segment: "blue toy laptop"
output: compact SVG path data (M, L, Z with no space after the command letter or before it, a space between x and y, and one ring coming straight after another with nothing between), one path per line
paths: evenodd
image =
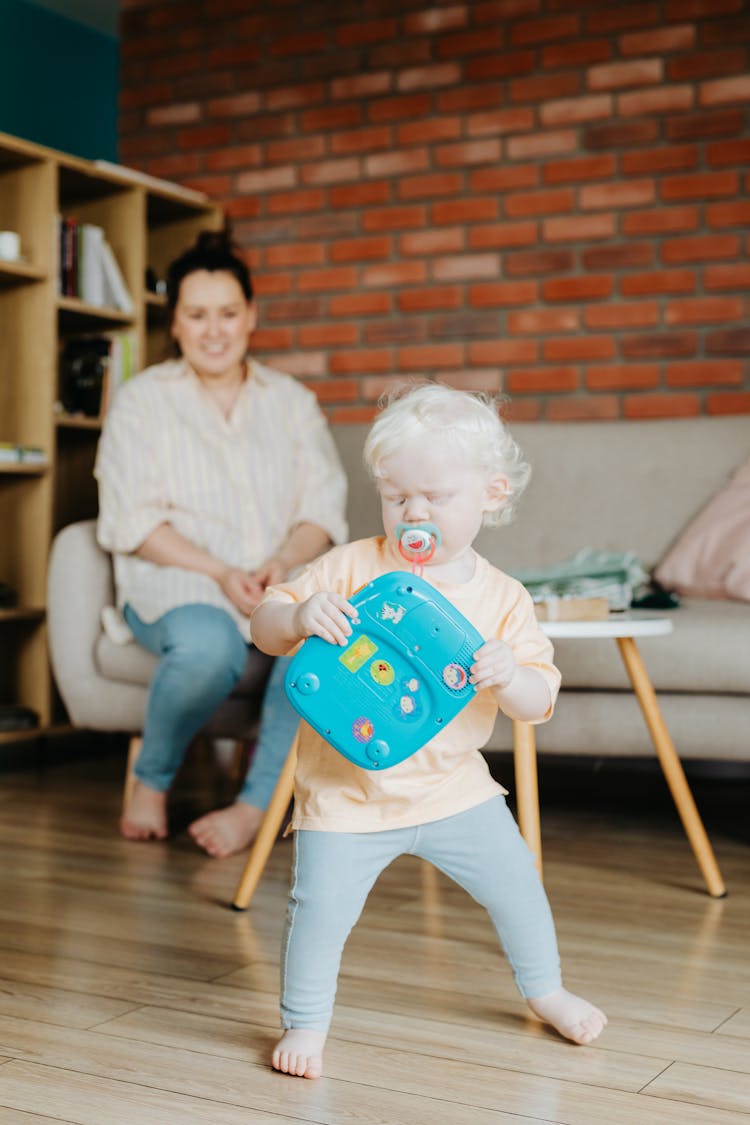
M425 745L469 703L476 693L468 678L474 654L485 642L480 634L435 588L415 574L397 570L377 578L360 589L348 600L359 612L346 648L315 637L308 638L292 660L286 676L286 692L300 715L348 760L368 770L384 769L400 763Z

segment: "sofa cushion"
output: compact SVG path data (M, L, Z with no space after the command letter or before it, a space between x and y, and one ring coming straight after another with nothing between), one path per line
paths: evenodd
M750 607L742 603L709 599L686 599L680 608L663 615L673 621L674 629L670 635L637 638L637 643L655 690L707 693L747 693L750 689ZM615 641L608 638L592 640L555 640L555 661L561 670L563 689L624 690L630 686Z

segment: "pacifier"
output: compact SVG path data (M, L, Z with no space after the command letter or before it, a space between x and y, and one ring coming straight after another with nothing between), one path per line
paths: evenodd
M413 573L422 576L424 564L431 559L442 540L439 529L432 523L426 522L421 524L398 524L395 531L398 542L399 551L403 558L411 563Z

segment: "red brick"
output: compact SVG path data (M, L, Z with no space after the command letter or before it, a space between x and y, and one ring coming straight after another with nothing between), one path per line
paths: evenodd
M435 44L437 55L440 59L451 58L458 59L473 54L485 54L490 51L499 51L504 42L504 30L500 25L496 27L458 33L454 32L448 35L440 37Z
M385 372L394 369L391 348L382 349L359 349L352 351L342 351L334 353L330 358L330 370L332 374L347 374Z
M179 180L188 175L200 172L200 156L196 153L182 153L155 159L149 160L145 169L147 173L158 177L178 179Z
M746 392L720 393L709 395L706 400L706 409L708 414L713 415L744 414L750 414L750 391Z
M406 96L397 96L373 100L368 104L368 116L374 122L393 121L405 118L424 117L430 112L430 96L426 94L417 94Z
M533 250L508 253L504 256L505 271L509 276L540 275L558 273L563 273L573 268L574 259L571 250Z
M710 52L704 50L692 55L687 55L671 60L668 67L668 73L670 81L691 81L729 75L743 71L746 65L746 55L743 48L731 50Z
M486 191L501 193L513 189L533 187L538 183L539 171L536 164L521 165L477 170L470 173L470 190L474 194Z
M397 21L392 19L381 19L361 23L349 24L337 27L335 34L336 43L344 46L355 45L367 45L378 42L395 39L398 33Z
M507 141L507 154L512 159L536 158L564 153L573 151L577 146L577 138L574 130L552 130L542 132L510 137Z
M169 105L159 106L146 111L146 123L151 128L157 128L163 126L180 125L194 122L201 119L201 104L196 102L176 103Z
M575 200L574 191L568 187L542 192L528 192L507 195L505 199L505 212L510 217L540 215L559 212L568 212L572 210Z
M586 248L581 255L581 261L584 269L623 269L636 266L643 266L648 264L653 260L654 252L653 242L624 242Z
M314 83L298 84L293 86L272 88L265 93L265 107L269 110L275 111L308 107L316 102L322 102L325 98L325 85L321 82Z
M291 291L292 283L292 277L289 273L280 274L260 273L254 280L255 297L261 297L286 294Z
M359 406L353 407L341 407L333 409L329 413L329 418L332 425L345 425L370 424L375 418L377 411L375 407ZM362 385L367 383L366 379Z
M476 307L504 307L518 305L526 305L535 301L538 295L538 283L534 281L500 281L493 283L474 285L469 288L468 295L469 303Z
M268 350L291 349L293 341L293 330L288 327L279 327L275 328L257 328L253 334L253 350Z
M305 271L299 276L297 284L300 291L321 291L341 289L351 289L356 285L357 277L356 269L349 267L336 267L327 269Z
M360 261L387 258L391 253L391 238L374 236L370 237L351 239L341 239L333 242L330 247L331 261L337 262Z
M465 118L468 136L482 136L492 134L505 134L511 132L524 132L533 128L534 120L534 110L529 107L517 107L497 110L471 114Z
M397 297L398 308L403 312L457 308L461 306L463 297L463 292L460 286L429 286L425 288L406 289L400 292Z
M361 123L362 114L360 106L355 103L344 103L339 105L329 105L309 110L300 114L300 123L303 131L308 132L331 131L354 127Z
M672 171L689 169L695 167L698 157L698 151L696 145L683 145L681 146L663 146L623 153L620 162L621 172L626 175L649 173L654 174L663 171Z
M485 164L490 163L494 164L500 159L501 151L501 143L498 139L466 141L453 144L438 145L435 149L433 158L439 167L453 167L463 165Z
M584 317L586 325L591 328L609 328L650 327L658 324L660 317L659 306L654 302L636 302L628 304L618 305L609 303L590 307L585 310Z
M457 84L461 79L461 68L456 62L444 62L419 67L415 67L399 70L396 81L397 89L404 91L410 91L427 88L432 88Z
M223 207L226 214L231 218L255 218L260 214L261 206L261 200L257 197L240 197L236 196L225 201Z
M735 289L746 290L750 289L750 262L741 262L741 263L711 266L705 266L703 273L704 287L709 290L730 290Z
M538 230L537 223L532 221L513 223L497 223L490 225L473 227L469 233L469 247L473 249L486 249L491 248L500 249L514 246L535 245L538 241Z
M676 118L666 122L666 135L669 140L697 140L720 135L735 135L741 133L744 127L744 113L740 110L716 110Z
M464 344L446 343L442 344L423 345L401 348L398 352L398 361L400 367L407 370L428 369L457 366L462 363L464 356Z
M716 228L723 228L733 226L740 226L746 229L750 226L750 200L746 199L735 201L711 204L706 209L706 220L709 227Z
M353 293L331 297L328 303L328 311L330 316L339 316L356 317L387 314L391 309L391 296L386 293Z
M323 185L357 180L361 173L361 163L359 157L346 157L342 158L316 161L312 163L303 165L300 170L301 178L304 184Z
M593 365L586 370L585 377L585 384L591 391L611 390L625 390L639 388L656 387L659 383L659 367L655 364L609 364L607 365Z
M241 94L234 94L223 97L209 99L205 104L206 113L211 117L232 117L253 115L257 113L261 105L260 95L254 91L249 91Z
M694 272L687 270L672 270L670 271L651 271L639 274L633 274L623 277L620 283L620 291L623 296L635 296L658 295L669 293L691 293L695 291L696 279Z
M392 87L392 75L388 70L351 75L333 79L330 84L330 93L333 98L342 99L368 98L378 94L389 93Z
M442 172L403 178L398 183L398 195L403 199L429 198L437 196L457 196L462 190L462 176L458 173Z
M666 10L666 19L700 19L706 17L715 17L719 14L741 11L743 6L743 0L668 0Z
M635 121L631 122L614 122L603 125L591 126L584 131L582 142L582 148L589 150L617 148L648 143L657 139L659 135L659 124L655 121Z
M541 106L540 111L540 120L544 126L562 126L578 124L612 117L613 105L611 94L596 94L576 98L553 100Z
M694 24L685 24L661 27L646 31L637 31L624 34L619 39L621 53L626 57L630 57L651 54L662 54L673 51L684 51L694 46L696 33Z
M399 239L399 250L401 254L412 255L430 255L440 253L444 254L456 251L461 251L464 247L464 232L462 227L445 227L434 230L429 229L416 231L401 235Z
M617 111L622 116L637 116L653 113L659 114L683 111L691 108L694 102L694 92L692 87L688 85L680 86L661 86L653 89L633 91L619 95L617 101Z
M743 380L743 363L739 360L698 360L700 361L667 364L667 386L705 386L719 384L741 384Z
M640 206L653 201L655 193L654 181L649 179L586 185L581 188L579 197L581 207L586 210L591 209L614 208L618 209L626 207Z
M359 386L355 379L341 379L332 380L328 379L320 380L304 380L306 386L313 391L321 404L335 402L355 401L358 397Z
M750 100L750 74L744 74L705 82L700 86L699 100L701 105L710 106L739 102L745 102Z
M735 355L739 354L750 355L750 328L731 328L708 333L705 342L705 349L708 354L724 354Z
M568 362L611 359L615 353L615 342L611 337L599 336L574 336L574 337L545 340L543 347L543 356L545 361L556 362Z
M577 395L547 400L545 411L545 419L549 421L568 422L591 420L612 420L619 417L618 399L614 396L599 396L593 397Z
M624 216L622 228L625 235L656 235L666 233L693 230L698 226L698 208L694 206L682 206L648 211L636 212Z
M297 183L297 170L291 166L278 166L280 167L260 169L256 171L249 171L239 174L236 179L235 187L238 192L251 194L255 192L264 193L275 192L280 189L294 187Z
M471 8L472 19L477 23L491 23L497 21L516 19L523 16L536 14L540 10L541 0L484 0L473 0Z
M246 145L242 146L222 148L205 154L203 158L204 167L209 170L217 170L239 168L246 168L250 166L259 166L263 161L263 149L261 145Z
M480 85L460 85L456 88L438 92L436 96L437 110L440 114L471 111L490 108L495 108L505 100L504 85L499 83L484 83Z
M444 8L433 7L419 12L408 14L404 17L404 29L409 34L431 34L451 29L465 27L468 20L468 11L466 5L462 4Z
M482 81L494 78L506 78L530 73L534 68L535 54L531 51L505 52L467 59L464 65L465 79L471 82Z
M326 257L326 247L320 243L302 243L298 242L286 245L282 244L269 247L265 252L265 264L270 267L280 267L318 265L324 264Z
M556 98L562 98L578 94L581 86L581 78L578 72L568 72L555 73L518 79L510 82L510 97L513 102L530 102L537 103Z
M183 186L193 190L202 192L216 200L220 200L229 196L231 191L232 185L231 177L227 175L223 176L196 175L184 178L182 182Z
M207 65L209 69L220 70L246 66L257 62L260 56L260 46L255 43L238 43L214 48L209 51L207 57Z
M644 86L659 83L663 80L663 63L661 59L637 59L607 63L592 67L588 71L588 86L593 91L603 91Z
M314 325L299 326L297 334L297 341L299 345L306 347L329 347L345 345L353 345L358 342L359 330L357 326L352 324L318 324Z
M606 34L623 30L629 28L638 28L658 24L661 17L660 4L655 2L638 4L630 3L625 5L615 6L603 5L586 17L586 31Z
M697 416L700 412L700 403L695 395L687 394L658 394L652 393L647 395L635 395L627 397L624 404L624 414L626 418L638 419Z
M407 229L420 228L426 224L427 214L425 207L414 205L382 208L366 211L363 217L363 228L368 231Z
M426 169L429 164L428 153L425 147L406 149L399 149L364 157L364 169L366 174L372 176L399 176L404 174L420 172Z
M372 126L355 130L335 133L330 139L330 150L332 154L337 155L365 152L371 152L376 149L390 147L393 143L393 135L389 126ZM319 141L323 138L311 138Z
M739 42L750 40L750 21L746 13L724 19L715 19L709 22L703 23L700 29L700 42L702 47L712 48L717 46L730 45L735 45Z
M177 142L180 148L189 149L201 148L208 149L228 145L230 138L230 131L228 125L211 124L188 129L179 130L177 134Z
M411 145L417 142L425 144L435 141L453 140L461 135L461 119L457 116L449 116L411 122L398 127L397 135L399 145Z
M578 15L571 14L542 19L538 19L517 23L511 27L510 42L516 46L522 46L570 38L578 34L580 23Z
M541 409L538 401L530 399L522 399L517 398L512 402L508 401L504 404L503 415L510 423L537 421L541 416Z
M391 195L391 187L387 180L340 185L330 188L328 197L330 205L335 208L345 209L366 206L388 202ZM376 211L366 213L366 215L381 213Z
M750 138L742 140L723 141L710 143L706 147L706 155L709 165L733 165L750 162Z
M469 362L473 364L515 364L536 363L538 359L539 346L534 339L499 340L475 342L469 344Z
M521 312L508 312L507 317L507 328L511 334L532 335L563 331L576 332L580 326L579 312L576 308L544 309L528 309Z
M507 374L507 388L510 393L534 393L538 394L575 391L579 385L579 377L577 368L568 366L554 367L527 368L518 370L512 368Z
M646 358L657 358L695 354L696 348L696 338L694 333L688 332L655 332L645 334L621 337L620 344L623 357Z
M592 179L607 179L615 175L616 165L615 157L611 154L605 154L600 156L588 157L578 157L566 160L552 161L548 162L544 165L543 174L545 181L549 183L577 183Z
M602 214L586 216L577 215L544 219L543 225L543 237L545 241L553 242L560 241L587 241L595 239L603 239L615 237L616 223L614 214Z
M323 156L325 152L325 140L319 136L311 136L304 138L298 138L270 141L264 146L266 159L270 163L277 163L290 164L300 161L317 159Z
M498 254L491 253L481 254L456 254L452 256L434 260L431 266L432 276L439 281L471 280L478 278L496 277L499 273L500 258Z
M399 286L403 284L422 283L426 280L427 273L425 264L421 261L387 263L369 266L362 270L361 284L366 286L379 287Z
M431 221L436 224L457 223L455 222L474 223L489 220L496 218L499 211L499 202L497 198L491 197L478 198L474 196L469 198L435 203L431 208Z
M698 173L691 175L668 177L661 180L661 193L663 198L668 201L687 199L703 199L736 194L739 184L737 173L732 171Z
M425 39L407 39L401 38L393 42L371 46L367 53L368 66L373 69L390 69L394 79L399 72L408 67L415 67L432 62L431 40ZM353 70L361 64L362 55L358 52L352 65ZM330 60L330 66L339 69L339 58Z
M736 258L740 253L740 241L737 235L725 235L699 235L692 237L672 240L664 243L661 249L662 260L666 263L710 261L717 259Z
M315 297L308 297L302 298L296 297L291 299L277 300L265 300L263 311L263 321L285 321L295 323L302 321L323 320L325 312L325 300Z
M579 40L572 42L546 47L542 50L542 66L551 69L584 67L606 61L611 57L612 49L607 40Z
M550 279L543 282L542 294L545 301L578 301L598 299L611 296L614 285L614 277L603 275L585 275L572 277Z

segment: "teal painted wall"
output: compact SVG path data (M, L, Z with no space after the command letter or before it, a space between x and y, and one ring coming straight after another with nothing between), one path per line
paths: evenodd
M119 44L117 39L25 0L0 0L0 130L57 149L90 159L117 160L117 109L119 78Z

